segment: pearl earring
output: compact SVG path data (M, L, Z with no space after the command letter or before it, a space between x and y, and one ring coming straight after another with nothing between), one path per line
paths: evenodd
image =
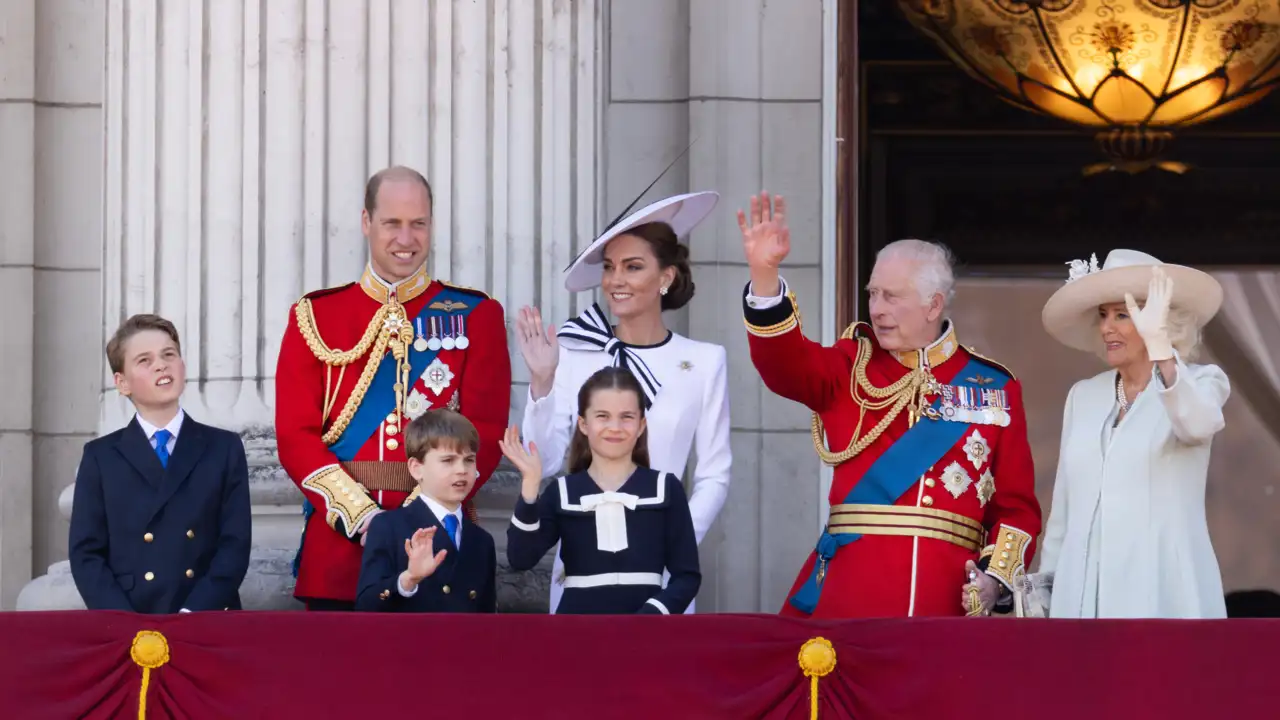
M664 296L668 293L668 289L666 286L662 286L660 290L660 294Z

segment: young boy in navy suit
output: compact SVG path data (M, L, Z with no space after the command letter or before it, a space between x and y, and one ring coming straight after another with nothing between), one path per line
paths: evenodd
M403 433L408 469L418 486L404 506L375 516L371 521L364 548L355 604L357 610L408 612L496 612L496 551L492 536L462 513L461 506L477 479L476 458L480 438L474 425L461 414L447 409L430 410L408 424Z
M133 402L137 413L126 427L86 443L76 481L69 537L70 566L76 586L89 610L108 609L153 614L241 608L238 589L248 569L251 541L251 515L245 450L238 434L202 424L185 414L179 402L185 385L185 366L175 325L154 314L135 315L121 325L105 348L118 392Z

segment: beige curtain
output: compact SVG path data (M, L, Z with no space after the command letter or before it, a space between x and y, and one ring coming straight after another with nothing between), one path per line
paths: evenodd
M1222 286L1224 293L1223 307L1217 317L1203 331L1204 344L1230 378L1233 394L1244 398L1274 437L1280 442L1280 271L1224 271L1212 273Z

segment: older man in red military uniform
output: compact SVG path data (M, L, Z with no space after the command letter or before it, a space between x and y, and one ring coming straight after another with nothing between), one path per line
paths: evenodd
M369 243L370 260L359 282L307 294L292 308L277 367L276 430L281 465L304 493L305 528L298 560L295 595L313 610L350 610L354 605L364 534L374 514L409 503L417 496L416 484L408 473L401 437L405 424L430 408L447 407L460 411L476 425L481 441L474 494L495 469L499 459L498 441L507 425L511 379L503 307L484 293L431 279L425 270L431 237L432 192L426 180L411 168L395 167L377 173L368 182L361 228Z
M745 316L752 359L767 388L812 409L814 444L823 461L835 467L828 524L794 584L782 615L821 618L975 615L1014 608L1042 526L1019 384L1005 368L963 347L945 314L954 282L949 252L940 245L914 240L894 242L880 252L868 286L871 324L852 325L832 348L804 338L796 301L777 269L790 250L783 198L752 197L749 218L738 212L751 279L745 294Z

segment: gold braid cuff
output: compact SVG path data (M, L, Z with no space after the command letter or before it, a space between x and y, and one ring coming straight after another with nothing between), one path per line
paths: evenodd
M744 325L749 333L758 337L767 338L776 337L796 329L802 330L802 319L798 307L798 302L794 294L789 289L785 295L792 308L792 313L785 319L772 325L766 326L755 325L744 318Z
M320 337L310 301L305 298L297 302L295 314L299 330L315 357L329 367L346 367L368 354L369 358L355 386L339 414L321 438L326 445L332 445L341 437L362 402L382 359L389 347L397 363L397 380L395 385L397 414L403 416L404 400L409 382L408 349L414 338L414 330L402 305L394 300L381 307L374 315L357 345L347 352L331 349ZM326 388L325 409L331 406L330 390ZM335 399L339 390L336 386L331 391ZM327 411L321 421L328 421Z
M349 476L340 466L335 464L320 468L302 481L301 486L324 497L326 506L326 523L336 531L342 532L349 538L355 538L356 530L368 516L378 510L379 506L368 494L365 488ZM338 520L342 522L342 529L337 526Z
M1028 533L1007 525L1000 525L993 539L991 560L986 570L988 574L998 580L1009 590L1014 590L1017 582L1026 572L1025 566L1026 552L1033 539Z
M984 559L990 559L994 553L995 545L991 544L984 547L981 552L979 558L979 563Z

